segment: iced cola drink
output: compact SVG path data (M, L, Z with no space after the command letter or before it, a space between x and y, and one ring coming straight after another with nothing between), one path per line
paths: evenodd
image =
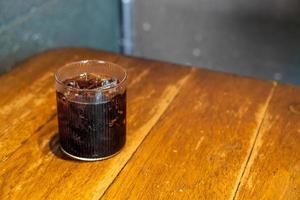
M107 158L117 153L124 146L126 138L126 81L127 75L124 69L117 65L112 63L101 61L90 60L88 61L81 61L67 64L58 70L55 76L56 80L56 90L59 136L60 144L62 151L69 156L81 160L99 160Z

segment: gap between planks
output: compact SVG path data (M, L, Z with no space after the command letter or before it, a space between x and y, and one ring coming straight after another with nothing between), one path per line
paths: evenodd
M182 88L186 83L192 76L197 70L197 69L193 67L190 71L189 74L184 77L180 80L179 79L178 83L180 86L176 93L168 103L164 110L159 117L156 122L150 129L144 138L143 138L138 146L131 155L126 162L119 171L115 177L105 190L99 197L99 199L103 199L102 198L113 184L123 170L130 161L135 154L142 145L155 126L157 124L164 114L168 109L181 90Z
M236 200L239 190L241 185L244 180L246 174L245 172L250 170L251 167L254 159L256 157L257 151L254 151L254 150L257 145L257 141L260 135L260 131L266 116L267 110L274 93L275 89L277 86L277 82L274 81L273 84L272 88L268 96L265 104L262 108L260 120L259 120L257 128L254 134L255 135L251 137L255 139L251 139L250 146L249 148L250 150L247 157L241 167L241 169L235 185L231 196L230 199L235 200Z

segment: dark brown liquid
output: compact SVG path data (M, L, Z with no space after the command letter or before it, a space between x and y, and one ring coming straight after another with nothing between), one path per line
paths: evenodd
M85 158L103 158L112 155L120 150L124 146L126 138L126 91L122 94L117 94L108 101L96 104L94 103L81 103L68 99L61 93L57 91L57 100L58 118L60 141L62 148L69 153L75 156Z

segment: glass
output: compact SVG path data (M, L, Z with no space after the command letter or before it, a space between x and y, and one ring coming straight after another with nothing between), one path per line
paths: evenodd
M89 161L105 159L114 155L121 150L125 143L126 139L126 88L127 72L121 67L113 63L95 60L85 60L67 64L59 69L55 74L58 121L60 144L61 150L70 157L81 160Z

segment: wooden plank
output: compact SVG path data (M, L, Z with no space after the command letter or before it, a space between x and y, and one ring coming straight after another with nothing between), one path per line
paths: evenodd
M55 105L53 84L47 83L37 86L37 89L32 91L32 97L29 102L33 101L39 90L42 90L49 93L47 97L40 99L41 103L34 108L40 111L49 112L47 115L40 112L33 115L25 115L22 121L16 121L13 126L20 126L20 124L38 124L37 129L32 129L28 131L19 127L18 132L11 132L12 137L25 134L27 138L21 144L18 148L12 147L14 149L10 155L0 163L0 199L21 199L24 197L32 199L98 199L114 179L130 158L150 130L156 123L167 108L190 75L191 69L187 68L175 67L173 65L156 62L141 60L120 56L114 61L127 68L129 74L128 95L128 117L127 142L125 148L116 156L108 160L97 162L78 162L66 159L58 150L57 139L57 123L55 117L51 118L45 122L30 120L32 118L38 118L40 114L45 117L51 116L50 111ZM95 58L107 60L102 53L94 54L86 49L79 57L95 56ZM11 147L3 144L0 148L0 152L5 151ZM28 110L24 108L19 111L20 116ZM51 53L43 55L51 56ZM69 53L74 55L72 51Z
M89 59L105 57L109 61L115 61L117 58L117 54L113 54L84 49L60 49L62 50L50 51L38 56L36 56L26 61L10 73L0 77L1 86L0 95L1 96L0 103L1 108L0 111L0 162L6 160L10 154L20 147L22 143L26 141L30 136L32 134L39 130L42 125L55 117L56 110L54 80L54 71L65 63L80 59Z
M102 199L200 199L229 199L234 193L237 183L240 178L256 136L274 87L272 82L261 81L202 70L197 72L181 90L158 124L152 130L137 151L105 193Z
M300 103L300 88L284 85L279 85L276 89L273 97L270 103L259 134L244 175L240 185L241 185L235 199L282 199L286 200L291 199L300 199Z

